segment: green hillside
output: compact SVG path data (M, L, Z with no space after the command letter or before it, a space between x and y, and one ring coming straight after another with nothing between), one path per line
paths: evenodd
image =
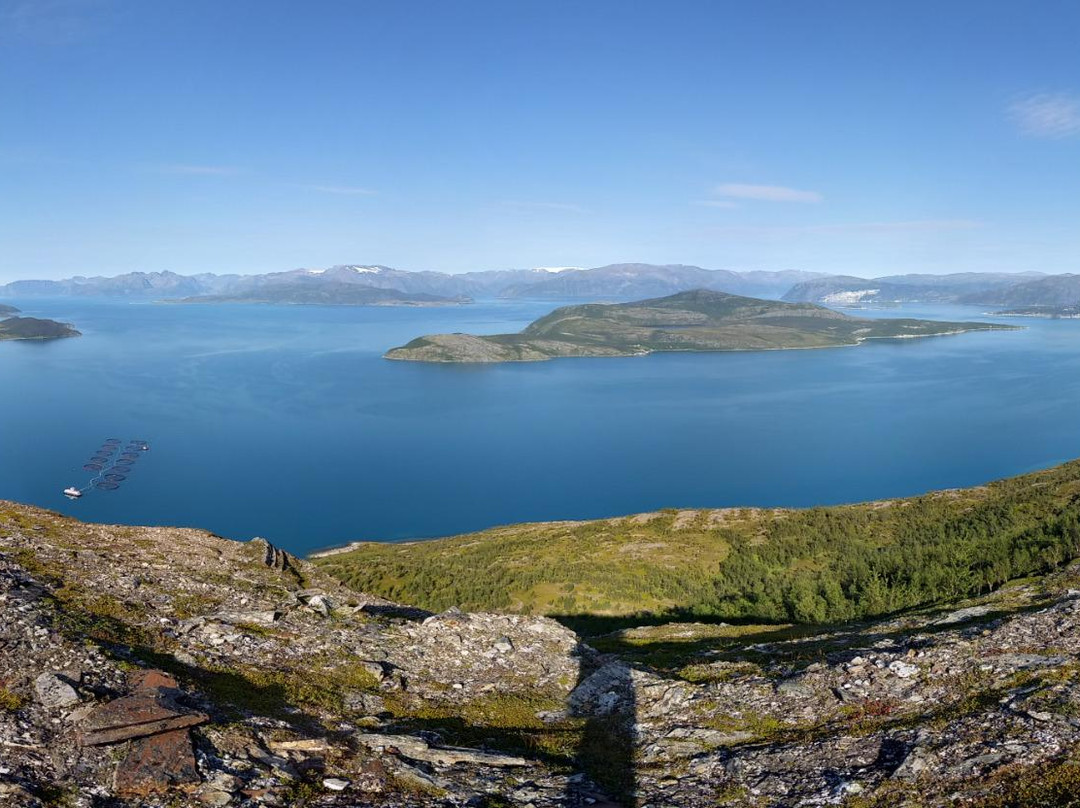
M606 520L515 525L458 537L407 543L362 543L315 559L325 570L355 588L439 611L451 606L559 615L651 615L813 623L848 620L985 592L1013 578L1051 569L1080 554L1080 460L1056 468L971 489L945 491L908 499L799 510L738 509L667 511Z
M51 320L26 317L12 317L0 321L0 340L42 340L66 337L81 336L79 332L69 325Z
M872 339L926 337L980 330L1009 329L1014 327L978 322L944 322L909 319L869 319L852 317L816 304L764 300L705 290L694 290L656 299L620 304L591 304L562 307L536 321L519 333L485 336L446 334L421 337L386 353L388 359L433 362L481 362L536 361L560 357L632 356L661 351L735 351L833 347L856 345Z

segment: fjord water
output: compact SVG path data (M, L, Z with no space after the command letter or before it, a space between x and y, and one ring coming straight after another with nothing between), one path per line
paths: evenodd
M448 309L166 305L38 299L10 301L29 314L74 322L84 337L44 343L0 342L0 498L37 504L95 522L199 526L239 540L261 535L296 553L359 539L385 540L446 535L512 522L603 517L668 507L803 506L916 494L927 490L976 484L1080 456L1080 321L1000 320L1026 326L1026 330L871 343L857 348L746 353L678 354L485 366L441 366L385 361L381 352L423 333L457 331L492 333L516 330L553 308L552 302L492 302ZM80 466L106 437L146 439L153 446L118 492L95 491L71 503L60 492L91 477ZM924 306L853 314L991 320L973 308Z

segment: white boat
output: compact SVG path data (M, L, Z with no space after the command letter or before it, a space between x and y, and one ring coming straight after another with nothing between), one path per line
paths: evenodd
M74 487L69 487L63 490L63 494L72 499L78 498L82 496L82 492L78 489Z

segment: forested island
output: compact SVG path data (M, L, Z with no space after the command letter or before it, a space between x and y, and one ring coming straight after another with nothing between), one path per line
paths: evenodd
M13 316L0 321L0 340L44 340L80 336L82 334L69 324L46 319Z
M945 322L911 319L870 319L853 317L813 303L765 300L700 289L655 299L619 304L591 304L562 307L530 324L521 333L486 336L446 334L424 336L385 353L387 359L430 362L484 362L537 361L560 357L634 356L657 352L747 351L848 346L874 339L923 337L1016 327L980 322Z

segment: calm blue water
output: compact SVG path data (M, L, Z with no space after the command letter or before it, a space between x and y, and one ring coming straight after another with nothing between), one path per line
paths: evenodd
M297 553L352 540L439 536L518 521L602 517L666 507L837 503L973 484L1080 457L1080 321L1015 320L1028 330L867 344L858 348L760 353L663 355L476 367L393 363L379 358L384 349L429 331L513 331L552 308L551 303L481 304L461 308L423 309L139 305L80 301L13 300L28 313L72 321L86 336L47 343L0 342L0 498L30 502L93 521L200 526L240 540L260 534ZM119 492L94 492L72 504L60 491L89 477L80 467L105 437L144 438L154 446ZM977 309L906 307L867 315L979 318Z

